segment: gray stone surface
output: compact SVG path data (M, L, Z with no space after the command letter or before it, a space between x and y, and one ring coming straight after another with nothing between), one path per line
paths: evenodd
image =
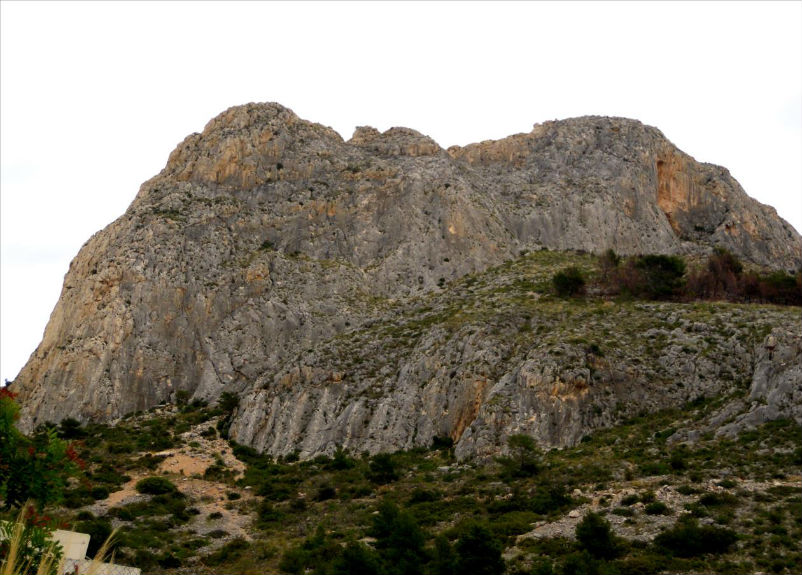
M244 402L232 428L235 438L276 454L299 449L307 456L342 444L371 451L424 444L436 435L452 435L464 457L494 450L512 429L533 432L546 444L568 445L594 426L615 421L605 388L651 409L666 403L650 392L644 374L660 369L686 386L672 400L717 388L699 375L726 372L741 378L751 353L739 338L722 345L722 367L703 357L687 358L682 349L701 337L693 328L657 334L671 342L652 369L629 363L607 368L607 376L595 375L581 346L561 343L562 358L555 361L552 348L511 346L505 326L518 322L506 317L494 334L483 323L467 323L455 331L435 320L406 345L379 336L341 352L372 365L373 373L354 381L351 367L326 355L350 334L361 337L412 312L404 304L439 295L447 282L494 267L526 250L543 249L701 254L722 245L750 263L781 269L798 269L802 256L801 237L771 209L748 197L724 168L698 163L675 148L657 129L621 118L586 117L538 125L528 134L446 150L415 130L361 128L345 143L332 129L303 120L278 104L250 104L229 109L177 146L163 171L143 185L126 213L88 240L72 263L42 341L14 382L23 405L22 428L71 416L81 420L109 420L174 399L178 390L213 402L224 390L243 394Z

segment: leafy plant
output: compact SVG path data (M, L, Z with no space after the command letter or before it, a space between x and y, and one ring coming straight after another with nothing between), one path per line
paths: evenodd
M168 479L164 477L155 476L142 479L136 483L135 488L139 493L157 495L172 493L177 492L176 486Z
M662 548L680 557L694 557L708 553L717 554L726 552L737 540L737 535L732 530L713 526L699 526L697 520L686 516L679 520L675 526L655 536L654 543L657 547Z
M79 458L73 445L59 438L55 427L46 427L37 431L31 439L17 430L14 423L19 416L19 407L15 401L16 395L3 386L0 390L0 496L3 500L5 509L20 506L31 498L40 510L45 506L62 500L68 478L78 474L83 463Z
M559 271L552 277L552 283L556 294L561 297L571 297L584 294L586 282L583 274L579 268L572 266Z

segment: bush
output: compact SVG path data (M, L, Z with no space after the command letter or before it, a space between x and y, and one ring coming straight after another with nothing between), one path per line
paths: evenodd
M549 485L545 484L538 485L528 507L531 511L541 514L547 514L565 507L571 504L572 500L567 493L563 484L559 483Z
M663 532L655 537L654 544L680 557L693 557L707 553L719 554L727 552L737 539L737 535L732 530L711 526L699 526L697 521L692 518L682 518L674 527Z
M322 527L319 525L315 533L300 544L290 548L284 554L279 564L280 571L293 574L301 574L306 572L325 573L329 571L328 567L342 552L340 546L327 538ZM367 571L368 575L373 572Z
M110 520L103 518L78 522L74 527L74 531L90 535L89 545L87 549L87 555L93 557L97 554L100 548L110 536L113 530ZM108 550L113 550L113 547Z
M157 559L158 565L165 569L173 569L181 567L182 563L181 559L177 557L171 552L163 552Z
M135 488L139 493L152 495L171 494L178 491L175 485L168 478L154 476L145 478L137 482Z
M385 573L382 567L381 562L376 552L365 544L358 542L350 542L343 550L341 554L333 561L331 573L334 575L379 575Z
M235 560L241 556L245 550L246 550L250 547L250 543L244 539L240 538L236 538L221 547L221 548L205 557L203 562L209 565L219 565L225 562Z
M109 495L109 489L103 486L97 486L92 488L90 492L91 496L94 500L103 500L107 499Z
M584 294L585 290L585 279L581 271L576 267L572 266L560 271L555 274L552 279L552 283L556 294L561 297L571 297Z
M324 501L336 498L336 489L330 485L326 484L319 487L315 496L315 501Z
M699 498L698 503L701 505L708 507L717 507L734 506L738 505L739 501L737 497L728 493L716 493L712 492L710 493L706 493Z
M670 514L670 510L666 504L662 502L658 501L654 501L647 504L644 510L647 515L666 515Z
M326 465L328 469L340 471L350 469L356 466L356 461L350 457L347 451L340 446L338 446L331 459Z
M266 527L284 518L284 513L277 509L267 500L263 500L260 504L257 511L258 521L259 526Z

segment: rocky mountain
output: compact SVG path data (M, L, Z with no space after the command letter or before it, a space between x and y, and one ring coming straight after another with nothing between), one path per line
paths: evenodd
M163 171L143 185L127 212L87 242L72 263L42 341L14 382L23 406L22 429L65 418L106 421L174 399L180 393L214 402L225 390L244 398L231 427L231 438L274 454L332 452L338 445L371 452L427 444L436 436L451 436L460 456L492 453L510 433L526 430L546 445L569 445L593 428L611 424L624 415L706 395L743 390L757 373L763 337L773 330L786 346L798 326L797 312L772 308L729 307L701 321L692 306L595 303L586 309L545 297L542 283L565 262L591 265L568 251L702 255L722 246L752 265L783 270L802 268L802 238L773 209L750 199L724 168L698 163L674 147L657 129L622 118L585 117L536 125L530 133L446 150L415 130L359 128L347 143L330 128L303 120L279 104L249 104L227 110L177 146Z

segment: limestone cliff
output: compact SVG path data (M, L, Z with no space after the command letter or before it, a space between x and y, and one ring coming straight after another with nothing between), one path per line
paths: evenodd
M446 150L415 130L359 128L347 143L332 129L300 119L278 104L251 104L229 109L177 146L163 171L143 185L127 212L89 240L72 263L43 339L13 384L22 395L24 427L69 417L107 420L175 398L177 390L211 401L228 389L250 399L232 427L238 439L277 453L299 448L310 454L348 440L353 448L398 448L440 433L456 436L471 454L522 422L495 414L489 399L503 383L505 398L517 389L546 384L566 367L556 365L547 374L543 362L521 355L510 365L489 336L472 328L436 349L459 361L433 358L427 350L441 336L420 333L419 352L399 363L386 362L392 351L367 346L350 352L407 374L382 407L393 419L377 417L374 404L367 406L362 392L351 396L335 385L342 376L314 358L354 330L391 322L403 303L441 292L449 281L490 269L526 250L542 249L700 254L722 245L754 265L797 270L802 260L801 237L771 209L749 198L724 168L701 164L676 149L658 130L628 119L588 117L538 125L528 134ZM395 439L370 440L359 428L368 419L374 434ZM388 379L372 383L373 395L389 394ZM337 426L309 425L311 417L340 421ZM419 403L426 381L438 382L428 392L426 407ZM580 412L567 410L561 418L576 418ZM559 382L578 381L579 372Z

